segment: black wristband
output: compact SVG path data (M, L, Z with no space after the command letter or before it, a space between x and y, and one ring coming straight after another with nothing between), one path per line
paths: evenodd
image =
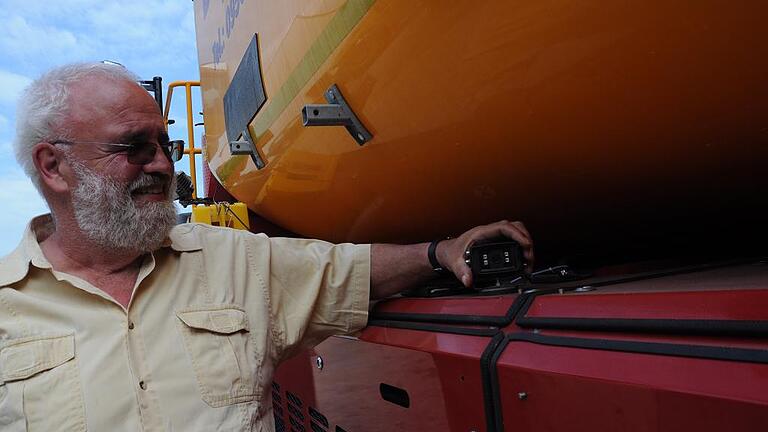
M436 255L436 251L437 245L444 239L438 239L440 240L435 240L431 242L428 248L428 259L434 271L440 275L444 275L448 273L448 272L439 262Z

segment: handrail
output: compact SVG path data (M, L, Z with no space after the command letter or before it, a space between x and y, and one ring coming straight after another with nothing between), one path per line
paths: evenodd
M195 148L194 130L192 108L192 100L191 89L193 86L200 87L200 81L174 81L168 85L167 96L163 115L167 127L168 125L168 118L172 99L173 89L177 87L185 87L186 104L187 112L187 129L188 137L184 152L189 156L190 166L190 175L193 187L192 198L197 198L196 168L195 155L202 154L202 149Z

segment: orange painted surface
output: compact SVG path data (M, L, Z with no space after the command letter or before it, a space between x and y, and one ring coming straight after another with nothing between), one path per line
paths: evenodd
M267 102L261 115L313 43L347 1L248 1L242 4L217 64L212 49L226 12L213 0L204 19L201 0L195 3L206 128L206 155L214 173L228 163L232 174L219 179L232 194L262 216L299 234L336 241L417 241L459 232L470 226L503 218L522 219L550 249L618 239L630 231L641 237L661 226L688 226L689 220L702 221L701 230L726 216L731 227L764 218L765 163L768 152L768 33L764 22L768 9L764 2L701 1L693 2L450 1L377 0L256 143L268 163L261 171L245 156L230 162L221 100L253 34L258 33ZM322 93L334 82L375 138L359 147L343 127L302 127L300 111L304 104L325 103Z

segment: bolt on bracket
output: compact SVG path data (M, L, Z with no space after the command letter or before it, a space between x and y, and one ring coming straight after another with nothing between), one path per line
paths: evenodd
M324 94L325 97L329 104L313 104L305 105L302 109L302 119L304 127L317 126L344 126L360 146L371 140L373 136L365 127L349 106L344 98L337 85L333 84Z
M250 155L254 163L259 170L265 167L265 163L261 156L256 148L254 141L251 136L248 127L241 133L241 139L234 141L230 141L229 145L231 154L234 155Z

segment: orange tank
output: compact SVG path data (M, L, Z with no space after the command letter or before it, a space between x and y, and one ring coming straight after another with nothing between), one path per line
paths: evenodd
M729 239L764 236L768 149L768 34L765 24L768 3L744 1L655 2L487 1L350 0L298 1L228 1L223 8L210 1L194 2L205 115L206 158L216 178L237 198L261 216L300 235L337 241L420 241L457 233L477 224L505 218L523 219L536 237L538 250L551 255L594 253L690 242L695 237L727 248ZM327 103L323 93L335 84L373 139L361 145L341 126L303 127L302 107ZM247 129L263 166L247 155L233 155L230 142L240 140L239 131ZM251 91L251 102L237 99Z
M503 218L523 219L535 238L538 276L503 280L478 291L462 291L438 279L374 306L360 335L331 338L285 361L277 370L261 411L274 417L276 431L623 431L754 431L768 422L768 283L767 236L768 84L768 3L756 1L372 0L199 0L194 2L205 115L205 157L213 174L234 196L264 218L298 234L335 241L423 241L457 233L473 225ZM325 100L334 84L361 125L304 127L302 122L328 122L350 112ZM258 221L251 225L275 234L276 228Z

